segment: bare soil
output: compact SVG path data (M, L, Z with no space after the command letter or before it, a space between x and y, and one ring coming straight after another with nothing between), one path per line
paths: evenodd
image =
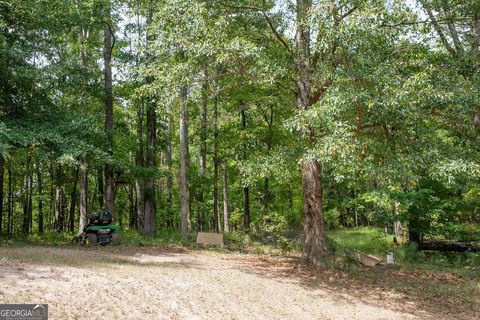
M323 269L312 269L301 265L293 258L263 256L182 249L177 247L141 247L127 246L100 248L68 247L4 247L0 248L0 303L48 303L50 319L476 319L480 314L473 310L448 312L449 308L442 308L443 302L425 304L423 299L396 291L366 279L363 283L349 279L348 275ZM456 281L451 279L440 279L440 281Z

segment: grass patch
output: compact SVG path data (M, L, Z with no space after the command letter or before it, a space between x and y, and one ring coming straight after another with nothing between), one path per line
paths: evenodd
M327 236L330 241L335 247L335 248L341 252L345 252L350 253L357 250L370 254L378 255L383 257L388 251L392 251L394 248L393 235L383 233L380 229L376 228L365 227L357 229L328 231Z

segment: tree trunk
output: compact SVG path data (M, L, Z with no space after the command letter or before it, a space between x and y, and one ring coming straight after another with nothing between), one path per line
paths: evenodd
M144 211L143 228L141 229L141 233L146 236L153 236L156 232L155 187L155 180L152 176L145 178L143 199ZM146 111L147 140L146 147L146 163L148 168L152 171L156 166L155 155L156 157L156 128L155 105L154 101L148 101ZM148 27L151 24L153 12L150 9L147 14L147 19L146 23ZM147 33L147 47L152 40L152 36ZM148 84L153 82L153 77L147 77L146 82ZM153 100L154 96L149 98ZM149 57L148 51L146 56Z
M13 185L12 176L12 166L11 159L9 159L8 162L8 201L7 228L7 233L9 237L12 236L13 232L12 224L13 208Z
M249 187L245 185L243 188L243 207L244 227L247 231L250 227L250 210L249 191ZM245 109L244 111L243 106L242 104L241 116L242 126L242 131L246 131L247 126L246 117ZM247 159L247 148L248 148L247 144L246 137L243 138L242 149L243 154L242 157L245 162Z
M55 203L54 224L54 228L56 232L62 232L64 229L64 195L63 178L64 172L63 174L63 169L59 164L56 171L55 184Z
M322 206L322 190L319 164L315 161L302 164L302 186L304 202L304 247L302 257L306 262L315 264L318 263L322 263L327 249L324 232L324 226Z
M107 1L105 12L105 20L108 22L104 29L104 46L103 50L104 60L104 80L105 102L105 130L108 142L108 153L112 158L113 154L113 125L114 121L113 116L113 108L112 73L111 62L113 45L112 47L112 31L109 23L111 23L110 1ZM106 211L110 212L115 218L115 200L114 171L111 163L107 163L105 166L105 183L106 187L105 191L106 201Z
M88 202L88 169L86 157L82 156L80 159L79 171L80 179L80 190L79 211L79 215L78 234L82 233L85 226L87 222ZM83 90L81 99L81 103L83 107L83 111L86 115L87 111L87 105L86 86L88 82L87 63L87 55L86 44L83 43L88 39L90 33L84 28L81 25L79 28L78 37L80 49L80 66L83 76L84 83L83 86Z
M129 208L129 229L133 229L137 228L137 219L138 221L137 214L137 209L135 204L134 193L134 189L133 185L129 182L128 188Z
M273 133L274 117L274 108L270 106L268 107L269 115L267 112L263 112L265 122L268 126L268 134L266 142L266 150L267 154L270 154L272 147L273 141L273 137L274 131ZM270 192L270 181L268 177L264 177L263 196L262 200L263 212L268 213L272 195Z
M48 217L45 217L45 229L48 229L47 225L48 226L52 227L53 225L54 220L55 202L55 180L56 182L55 174L55 170L54 163L50 162L48 167L48 171L50 179L49 187L50 185L49 196Z
M23 222L22 233L26 234L30 233L31 229L31 216L32 212L31 208L32 204L32 189L31 166L31 155L27 155L26 164L25 168L26 168L24 187L23 210Z
M466 242L446 241L422 241L418 247L421 250L426 250L443 251L443 252L447 251L460 252L480 252L480 246L475 244Z
M321 182L319 164L315 161L302 163L302 180L303 202L304 224L304 246L302 256L305 262L314 264L323 262L327 249L324 231L323 215L322 208L322 189ZM296 78L295 82L296 90L296 102L298 110L305 110L311 107L312 101L312 74L309 62L311 57L310 50L310 29L307 22L309 10L312 8L312 0L296 0L296 21L295 44L295 68ZM312 128L308 128L308 132L301 135L307 137L305 142L307 147L311 145L315 140L315 136ZM322 91L317 91L320 96Z
M78 232L79 234L83 232L83 230L87 223L88 200L88 173L85 162L84 160L80 165L80 194L79 215L79 219Z
M105 209L104 198L104 190L103 175L103 171L100 167L97 171L97 184L98 196L97 196L99 207L101 210Z
M213 156L213 163L214 167L213 180L213 212L214 224L215 232L220 232L219 212L218 195L218 144L218 103L217 96L215 96L213 104L214 122L214 133Z
M416 218L414 218L409 220L408 229L409 242L419 244L421 243L421 234L418 230L418 224L419 224Z
M222 177L223 187L223 214L224 220L223 218L224 226L224 232L229 232L229 221L228 200L228 194L227 196L228 187L227 183L228 181L226 164L224 162L223 167L223 173Z
M398 241L402 242L403 240L403 230L402 223L400 220L396 219L394 221L394 233L397 240ZM397 202L395 202L393 206L393 216L396 217L399 215L399 203Z
M4 157L0 153L0 234L2 234L3 230L3 209L4 191L4 177L5 165L5 161Z
M453 252L480 252L480 245L475 245L471 243L458 242L444 241L424 241L419 244L419 249L424 250L430 250L446 252L448 251Z
M77 169L74 174L72 189L70 197L69 224L69 231L72 232L74 231L75 223L75 214L77 198L77 187L79 175L80 167L77 167Z
M136 149L136 166L143 169L144 165L143 135L143 107L139 104L137 111L137 126ZM143 233L144 218L145 216L143 196L144 183L145 183L143 176L137 175L135 181L136 202L138 226L141 233Z
M38 162L37 165L37 173L36 171L37 177L38 201L38 232L39 234L43 234L44 230L44 225L43 204L43 182L42 171L40 167L40 162Z
M188 180L187 182L189 168L188 157L188 93L188 89L186 85L182 85L180 88L180 156L180 175L179 179L181 216L181 231L182 239L188 238L191 229L190 218L189 199Z
M172 175L173 175L172 170L172 141L173 125L171 113L171 110L169 110L168 115L166 135L166 155L167 175L166 179L167 197L168 216L167 220L167 224L169 228L173 229L173 223L174 225L172 208L173 202L173 189L172 191L173 186Z
M148 177L145 179L144 190L144 217L142 234L148 236L153 236L156 232L156 221L155 198L155 181L153 177ZM147 122L147 165L150 170L154 169L156 165L155 156L156 135L155 116L155 106L150 102L146 110Z
M202 85L202 100L200 114L201 121L200 138L200 150L199 161L201 181L201 186L199 189L198 200L197 227L198 232L203 230L204 216L205 215L204 208L204 191L203 187L206 182L206 168L207 146L207 116L208 94L208 73L207 68L205 68L204 75L204 81Z

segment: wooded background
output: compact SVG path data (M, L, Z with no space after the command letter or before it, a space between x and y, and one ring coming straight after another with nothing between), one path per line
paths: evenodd
M327 249L324 229L370 225L387 227L401 239L408 229L408 240L418 243L425 238L468 240L479 239L479 216L480 40L480 2L473 0L364 1L360 0L232 1L200 0L138 1L116 0L0 0L0 233L13 237L30 233L82 231L89 213L103 209L111 211L120 227L140 230L141 235L152 236L163 229L179 230L185 240L195 230L244 231L260 238L275 241L303 240L303 257L310 262L321 262Z

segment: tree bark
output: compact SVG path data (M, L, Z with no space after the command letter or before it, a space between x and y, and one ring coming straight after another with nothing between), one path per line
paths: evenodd
M79 234L83 232L83 230L87 223L88 201L88 173L85 162L80 163L80 191L79 214L79 219L78 232Z
M302 176L303 206L304 222L304 236L303 234L304 245L302 257L305 262L313 264L323 263L327 249L324 231L324 227L322 205L322 189L319 165L315 159L314 161L305 162L301 164ZM298 110L305 110L311 107L312 99L312 85L311 81L312 74L309 62L311 57L310 50L310 29L308 26L308 13L312 5L312 0L296 0L296 21L295 44L296 102ZM306 138L306 145L310 146L314 140L314 134L312 128L308 128L308 132L303 134ZM320 88L319 92L326 92Z
M155 235L156 231L155 185L155 181L154 177L150 176L146 178L145 177L143 199L144 211L143 228L141 229L141 233L146 236L151 236ZM154 97L149 97L151 100L147 102L146 113L147 138L146 149L146 163L148 168L152 171L156 168L156 122ZM147 14L147 26L151 24L153 13L150 9ZM147 33L147 46L149 45L153 37ZM146 82L148 84L153 82L153 77L147 77ZM149 57L148 52L146 57Z
M403 228L401 220L395 219L394 224L394 233L397 240L398 241L402 242L403 240ZM396 217L399 215L399 203L397 202L395 202L393 206L393 216Z
M106 25L104 29L104 46L103 50L104 60L104 80L105 102L105 130L107 137L108 144L107 149L108 154L113 158L113 126L114 122L113 115L113 93L112 88L113 84L112 79L112 72L111 63L113 46L112 45L112 32L110 24L111 22L111 14L110 1L107 1L105 12ZM105 166L105 181L106 211L110 212L115 218L115 196L114 173L113 167L111 163L107 163Z
M167 197L168 216L167 220L167 224L169 228L173 229L173 223L174 225L172 208L173 204L173 186L172 175L173 177L172 168L172 141L173 125L171 113L171 110L168 110L168 115L166 135L166 155L167 175L166 179Z
M214 168L213 179L213 212L214 224L215 232L220 232L219 212L218 189L218 169L219 164L218 157L218 100L216 95L213 102L214 124L214 132L213 155L213 164Z
M457 53L450 44L435 16L433 13L432 9L429 4L426 3L426 1L422 0L420 2L427 13L435 30L439 36L442 42L442 43L446 49L452 56L456 56L458 54Z
M246 231L250 228L250 211L249 190L249 186L244 185L246 186L243 186L243 209L244 227ZM246 113L245 112L244 107L242 102L241 117L242 130L245 132L247 127ZM242 157L245 162L247 159L247 151L248 147L247 144L246 137L243 137L242 150Z
M31 216L32 212L31 208L32 204L32 189L31 166L31 154L27 155L25 170L26 168L24 181L23 214L23 222L22 231L25 235L31 232Z
M454 22L452 18L449 5L448 0L442 0L441 3L446 19L447 26L448 28L456 50L457 54L461 54L464 51Z
M321 263L323 262L327 247L324 232L324 226L322 204L322 190L319 164L315 161L302 164L302 182L304 213L304 247L302 257L306 262L314 264Z
M197 227L198 232L203 230L204 216L205 215L204 208L204 197L203 186L206 182L206 168L207 146L207 117L208 95L208 73L207 68L205 68L204 75L204 81L202 85L202 98L200 114L201 125L200 132L200 150L199 161L201 181L201 187L199 188L198 199Z
M468 251L473 252L480 252L480 246L469 243L458 242L440 241L424 241L419 244L419 250L430 250L439 251L466 252Z
M273 139L274 110L271 105L268 108L269 114L261 108L263 115L265 121L268 126L268 134L266 140L266 151L268 155L272 149ZM267 213L270 205L272 193L271 195L270 190L270 182L269 177L264 177L263 195L262 202L263 212Z
M80 192L79 211L79 215L78 234L82 233L85 226L87 222L88 200L88 169L86 157L82 156L80 159L79 169L80 181ZM83 90L81 98L81 103L83 107L83 111L86 115L87 110L86 87L88 81L87 64L87 51L84 43L88 38L90 33L84 28L80 25L78 35L80 50L80 66L83 76L84 83L83 86Z
M55 203L54 224L54 228L56 232L62 232L64 229L64 219L65 215L64 208L65 210L64 201L64 190L63 183L64 177L63 179L64 172L63 174L63 169L59 164L57 167L55 179Z
M104 194L104 181L103 177L104 173L102 169L100 168L98 168L97 173L97 186L98 196L97 196L99 207L101 210L105 209Z
M143 233L144 221L145 215L144 198L143 190L145 181L143 175L137 174L135 181L136 203L137 215L138 227L141 233ZM137 111L137 126L136 149L136 164L137 168L143 169L144 165L143 135L143 107L139 104Z
M142 234L148 236L153 236L156 232L156 221L155 198L155 180L152 176L145 179L144 190L144 217ZM147 119L147 165L149 169L155 169L156 164L155 157L156 154L155 149L156 144L155 107L154 103L149 103L146 113Z
M134 229L137 228L137 214L134 196L134 189L133 185L129 182L127 191L128 195L129 203L129 222L128 224L130 229Z
M79 175L80 167L77 167L77 170L75 170L71 194L70 195L69 226L69 231L72 232L74 231L75 223L75 214L77 198L77 187Z
M8 205L7 224L7 233L9 237L12 236L13 232L12 224L13 208L13 191L12 170L12 166L11 159L9 159L8 162L8 202L7 207Z
M5 165L5 161L4 157L0 153L0 234L2 234L3 230L3 217L4 189L4 177Z
M182 239L188 238L191 230L189 201L188 178L189 167L188 154L188 89L186 85L181 85L180 90L180 163L180 173L179 182L180 194L181 216L181 231Z
M227 168L225 163L223 163L223 173L222 177L223 187L223 212L224 232L229 232L229 220L228 199L228 193L227 195L228 188L228 184L227 186L228 181L227 172Z
M40 167L40 162L38 162L37 165L37 173L36 171L37 177L38 201L38 233L41 234L44 232L44 223L43 202L43 182L42 171Z

